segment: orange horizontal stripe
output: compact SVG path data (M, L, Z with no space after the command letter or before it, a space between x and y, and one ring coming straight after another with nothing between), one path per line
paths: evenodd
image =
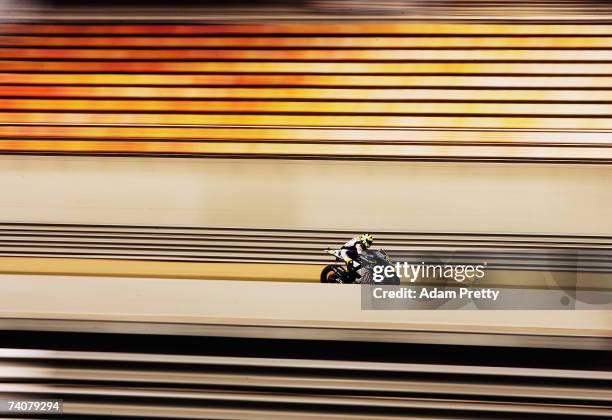
M74 97L161 98L250 98L273 99L309 99L332 100L336 99L385 100L410 100L414 101L425 100L501 100L540 101L566 101L570 102L587 101L612 101L612 90L496 90L444 89L358 89L278 88L237 88L151 87L90 87L68 86L2 86L0 92L1 96Z
M244 48L289 47L311 48L315 47L340 48L368 47L375 48L404 48L421 47L444 48L459 47L468 48L491 47L516 48L612 48L612 37L594 37L590 38L570 37L480 37L378 37L374 35L370 37L355 37L345 36L323 37L293 37L289 36L277 37L191 37L187 38L181 37L72 37L50 36L43 37L29 36L0 36L0 45L25 46L55 46L60 47L77 46L137 47L240 47Z
M301 102L279 101L270 102L246 101L206 101L134 100L127 101L115 100L87 100L83 99L73 100L49 99L0 99L0 109L9 110L68 110L81 111L85 110L98 111L131 111L204 112L249 113L271 112L280 113L325 113L358 114L394 113L415 114L431 113L472 114L530 114L534 113L556 115L612 115L612 104L556 104L472 103L408 103L386 102ZM285 118L279 115L278 120Z
M540 23L534 24L509 24L417 22L387 23L383 22L369 23L358 22L310 23L291 22L290 23L186 25L148 25L144 24L116 25L93 24L87 25L31 24L0 24L0 33L41 34L51 33L60 34L108 34L116 35L149 34L190 35L218 33L229 34L235 33L248 34L276 34L280 33L293 34L406 34L424 34L431 33L452 35L457 34L497 34L540 35L612 35L612 28L608 25L579 24L575 23L565 25Z
M491 142L500 143L511 142L515 143L580 144L612 144L612 132L577 132L489 131L448 131L426 130L403 130L333 129L329 130L313 129L251 128L205 128L131 127L29 126L12 126L0 125L0 137L22 137L33 138L50 137L65 138L76 137L99 140L133 139L137 138L173 141L179 139L234 140L243 141L247 140L284 141L354 141L373 142L377 141L400 142Z
M587 63L578 64L556 63L551 64L533 63L364 63L288 62L65 62L43 61L0 61L0 71L89 71L154 73L159 72L204 72L229 73L233 72L246 73L406 73L485 73L549 74L612 74L612 65Z
M441 60L496 60L500 61L515 60L539 61L544 60L573 61L612 61L612 50L552 50L544 52L540 50L474 50L470 49L458 50L386 50L382 49L372 50L228 50L208 50L204 49L180 50L98 49L64 49L20 48L0 48L0 58L30 59L35 58L58 59L77 59L118 60L123 59L208 60L213 59L254 60L335 60L339 61L358 60Z
M255 75L245 74L223 75L207 75L111 74L20 74L0 73L0 83L65 84L155 85L159 84L181 86L188 85L289 85L302 86L306 85L351 87L370 86L400 87L423 86L482 87L530 88L553 87L565 88L579 87L612 88L612 77L548 76L523 77L478 75L472 76L392 76L366 75L361 76L341 75Z
M294 282L318 282L322 266L317 264L234 263L210 262L146 261L118 259L21 257L10 257L0 256L0 273L33 274L40 275L44 274L90 276L137 277L170 278L177 279L182 278L193 279L275 281Z
M198 154L223 154L286 155L377 156L381 157L400 156L405 157L490 158L549 158L612 159L612 148L556 148L548 146L542 147L453 146L387 145L305 144L235 143L184 143L150 142L143 143L133 142L104 142L0 140L0 151L63 152L133 153L175 153Z
M134 114L118 113L98 114L50 112L24 113L0 112L0 123L16 124L21 123L74 124L161 124L216 125L288 125L305 126L406 127L506 128L543 129L575 129L589 130L612 129L612 118L581 118L487 117L461 117L449 116L437 117L415 116L361 116L357 118L353 116L331 116L327 115L317 116L237 115L191 115L169 114Z

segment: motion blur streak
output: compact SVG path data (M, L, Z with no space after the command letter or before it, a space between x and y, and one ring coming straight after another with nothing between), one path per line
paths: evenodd
M5 23L0 26L0 83L4 84L0 101L0 149L13 153L99 153L163 155L306 157L397 159L568 161L598 163L612 161L608 148L610 124L610 52L612 32L607 25L581 19L568 26L557 21L500 23L433 21L398 21L381 19L377 21L344 20L336 24L324 20L213 24L202 22L156 24L111 22L83 25L69 19L61 23ZM397 129L395 133L380 136L372 131L357 132L340 127ZM168 130L164 125L197 126L198 130ZM574 130L547 135L539 130ZM555 147L559 141L574 147ZM593 139L604 148L592 148ZM456 128L474 131L457 134ZM412 146L396 146L396 140Z
M427 418L471 418L479 413L500 418L579 418L610 415L610 371L605 369L609 348L609 314L605 311L490 311L485 318L480 311L361 311L355 303L359 298L359 288L292 283L247 283L239 282L45 276L2 276L2 282L11 286L0 297L3 328L22 332L0 332L0 338L13 344L13 349L0 349L1 394L24 398L63 398L66 412L75 416L102 415L117 419L131 415L165 418L311 419L315 418L370 419ZM66 291L55 300L47 299L57 288Z
M453 163L342 161L289 161L250 159L176 159L69 157L45 157L5 156L0 159L0 204L5 221L22 222L184 227L317 229L352 231L360 227L375 231L406 232L460 232L586 235L604 235L612 233L612 221L609 216L612 205L608 182L612 175L612 165L577 165ZM337 187L349 183L358 178L371 199L368 205L353 207L350 212L344 211L354 199L354 190Z

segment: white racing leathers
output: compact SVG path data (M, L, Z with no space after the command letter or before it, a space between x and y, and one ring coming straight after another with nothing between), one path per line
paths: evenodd
M365 270L360 263L360 257L364 250L363 245L359 239L359 237L355 237L347 242L341 247L340 252L341 256L347 264L351 264L352 268L357 269L357 273L361 276L356 282L360 282L363 277ZM346 262L350 259L350 263Z

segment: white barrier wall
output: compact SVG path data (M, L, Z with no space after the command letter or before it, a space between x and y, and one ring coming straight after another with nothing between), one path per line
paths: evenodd
M538 334L564 336L582 336L581 346L590 347L590 337L610 337L612 314L604 310L560 311L538 310L505 311L441 310L360 310L360 287L301 283L177 280L48 276L0 275L3 291L0 297L0 326L10 328L10 320L21 318L30 321L26 324L37 330L44 329L37 320L52 320L61 331L61 320L144 322L174 323L171 327L180 330L180 324L207 325L275 326L379 329L393 330L418 331ZM501 345L517 345L520 341L514 338L514 342L505 342ZM280 338L288 332L276 331L276 338ZM331 334L334 338L340 337L340 332L334 330ZM547 338L540 337L540 344L547 344ZM454 344L468 344L456 338ZM499 345L499 341L490 344Z
M186 226L309 228L334 229L425 231L502 232L575 234L612 234L612 166L584 165L313 161L267 160L56 157L0 156L0 222L25 222Z

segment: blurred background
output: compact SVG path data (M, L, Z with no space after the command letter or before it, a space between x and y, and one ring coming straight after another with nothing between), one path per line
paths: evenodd
M162 2L0 1L0 391L4 395L32 398L64 398L66 414L75 418L456 418L545 418L610 416L610 311L570 309L607 302L612 276L612 28L609 1L192 1ZM565 291L564 311L361 311L359 286L318 284L322 267L333 262L323 251L364 232L374 234L374 248L384 248L394 261L487 265L486 277L474 286ZM454 288L454 281L434 280L431 285Z

